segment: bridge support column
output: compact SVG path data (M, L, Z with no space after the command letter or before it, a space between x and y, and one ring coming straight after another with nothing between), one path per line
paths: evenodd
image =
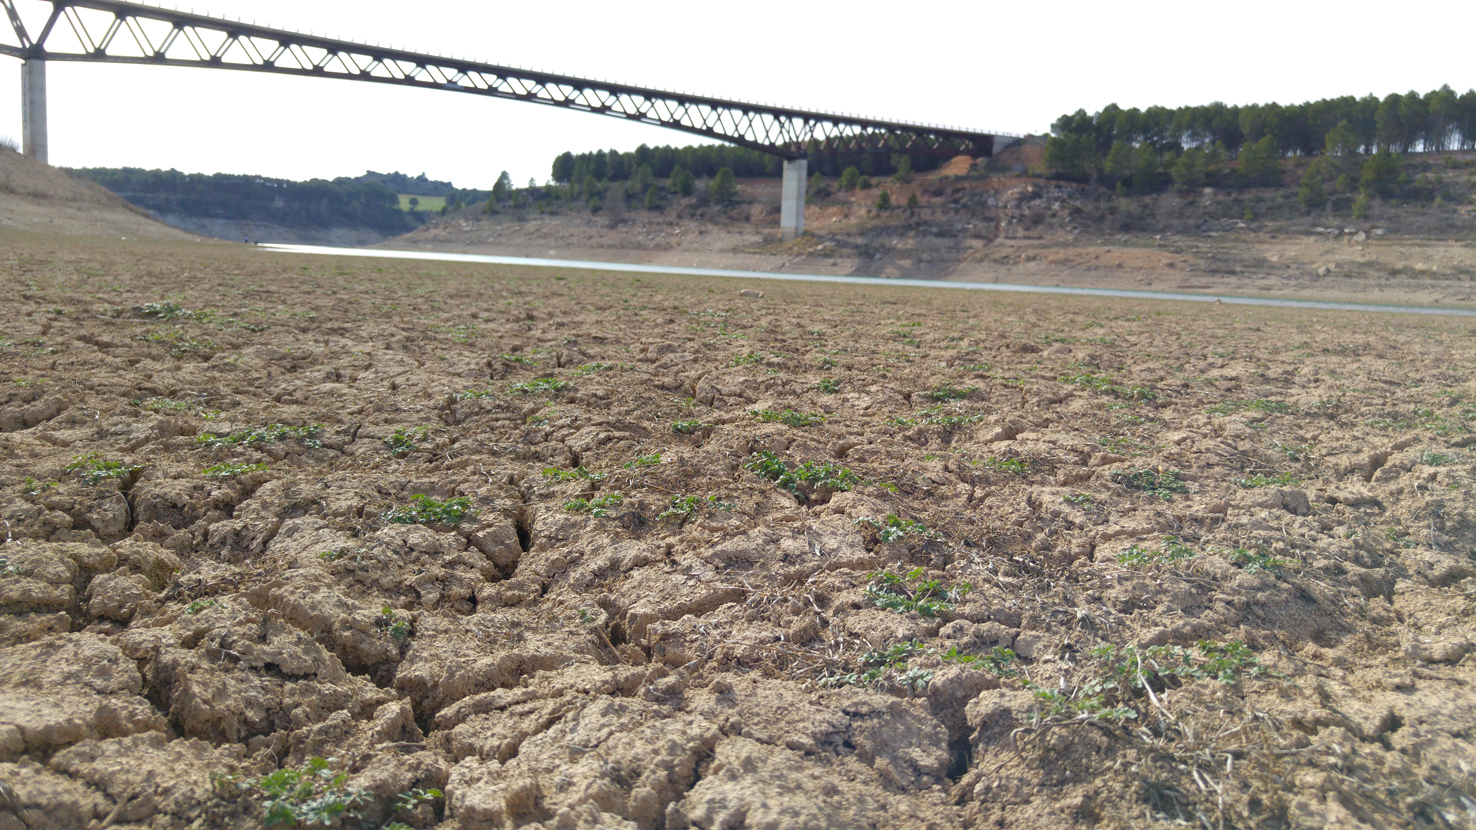
M23 153L48 164L46 72L46 62L39 59L25 59L22 66Z
M783 242L792 241L803 234L807 179L807 158L786 159L783 166L783 175L781 193L781 237Z

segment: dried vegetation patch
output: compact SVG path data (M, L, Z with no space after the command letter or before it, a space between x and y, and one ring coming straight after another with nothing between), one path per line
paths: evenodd
M0 253L0 743L0 827L637 827L1457 827L1476 811L1474 674L1476 331L1468 320L777 284L753 301L729 281L288 256L248 250L8 236Z

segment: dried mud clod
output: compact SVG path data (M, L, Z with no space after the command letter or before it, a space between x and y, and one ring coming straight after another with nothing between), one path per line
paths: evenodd
M1476 335L1465 320L949 295L879 287L769 286L757 303L716 281L279 256L219 247L50 241L10 234L0 273L0 520L0 827L333 826L487 828L1288 826L1458 827L1475 807L1472 676L1476 458Z

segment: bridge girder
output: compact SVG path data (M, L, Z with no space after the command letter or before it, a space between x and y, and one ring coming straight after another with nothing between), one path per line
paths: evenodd
M980 131L778 107L600 81L381 47L273 28L119 0L41 0L53 8L42 30L28 34L12 0L0 0L14 31L17 44L0 43L0 54L31 60L89 62L209 68L340 79L443 90L555 106L674 129L792 159L831 154L876 153L988 157L996 150L996 135L1011 142L1015 137Z

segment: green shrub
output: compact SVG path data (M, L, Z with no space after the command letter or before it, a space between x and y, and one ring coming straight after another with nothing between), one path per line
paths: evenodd
M445 500L439 500L420 493L411 498L411 504L393 508L384 515L385 520L393 524L447 525L454 526L459 525L470 513L471 501L469 497L458 497Z
M1154 551L1135 544L1126 551L1118 555L1117 560L1120 564L1136 567L1158 564L1183 562L1194 557L1196 552L1191 548L1180 543L1176 537L1168 536L1161 541L1159 550Z
M310 448L321 448L319 437L323 429L323 424L315 424L303 427L293 427L280 424L271 424L266 426L249 428L226 435L220 435L205 433L197 437L196 441L212 448L218 448L236 446L246 446L295 440Z
M593 499L577 499L564 503L563 510L570 512L583 512L597 518L603 518L608 516L608 508L621 504L625 498L622 492L612 492Z
M805 491L800 485L808 485L813 490L846 491L860 483L860 477L847 468L830 462L804 462L792 469L774 453L767 451L760 451L750 456L745 468L773 482L803 502L806 498Z
M925 569L917 568L902 575L889 571L870 572L866 576L870 582L863 591L876 606L901 613L914 612L926 617L934 617L940 612L953 610L958 602L972 590L972 586L967 582L954 586L945 585L941 580L925 579Z
M1176 470L1169 470L1140 468L1113 472L1109 477L1113 482L1129 488L1139 490L1166 500L1171 500L1175 494L1188 493L1188 487L1181 479L1181 473Z
M120 461L103 459L98 452L91 452L75 458L64 468L68 472L80 471L82 481L87 484L96 484L108 479L119 479L126 478L136 471L143 469L142 465L127 465Z
M227 462L206 468L201 473L208 478L231 478L255 472L266 471L269 466L265 463L258 463L252 464Z
M806 427L818 425L825 422L826 416L819 413L802 413L791 409L787 408L781 412L767 409L750 411L753 415L761 421L782 423L794 427Z

